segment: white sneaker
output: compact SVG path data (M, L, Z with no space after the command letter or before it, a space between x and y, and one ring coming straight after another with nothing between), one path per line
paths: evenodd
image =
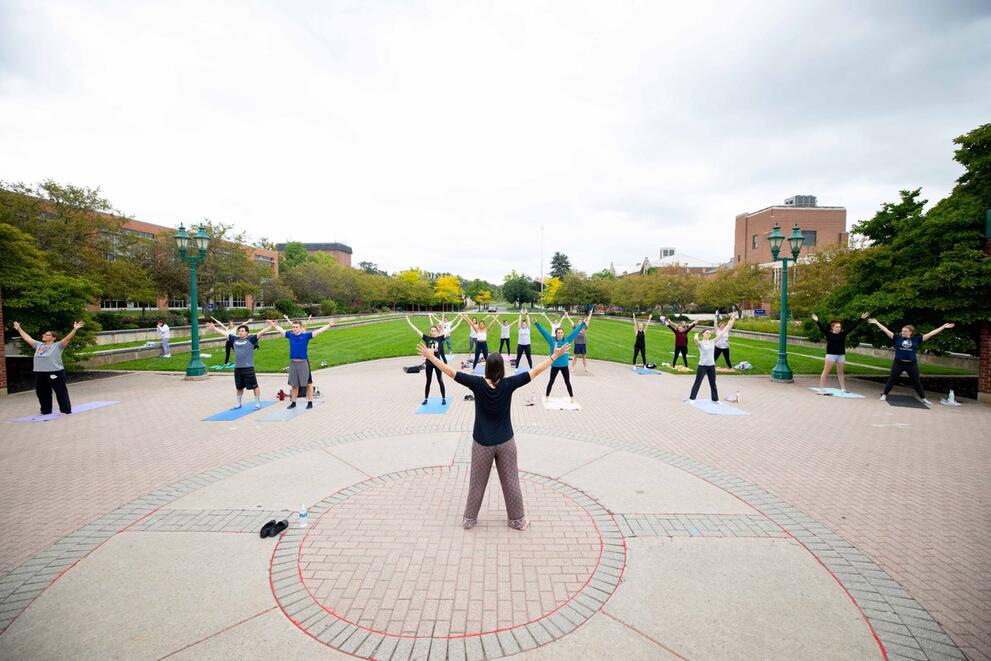
M886 396L887 395L883 394L880 396L880 400L882 401L886 401Z

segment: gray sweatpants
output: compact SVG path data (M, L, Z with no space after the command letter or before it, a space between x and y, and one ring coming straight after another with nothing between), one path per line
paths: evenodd
M170 355L170 351L169 342L170 338L167 336L161 338L162 354L163 356Z
M497 445L488 446L473 442L468 498L464 515L465 519L473 521L477 519L489 478L493 461L495 462L501 484L507 511L507 515L511 526L515 522L522 522L525 516L517 463L517 447L514 438Z

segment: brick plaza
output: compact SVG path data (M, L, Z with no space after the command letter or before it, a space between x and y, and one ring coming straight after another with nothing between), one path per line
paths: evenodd
M423 376L402 374L405 358L319 370L315 378L329 401L290 422L260 422L255 414L230 423L200 420L230 405L233 389L229 374L190 384L173 375L135 374L72 385L73 401L117 400L120 404L47 423L5 423L35 410L31 392L0 400L2 525L9 533L0 542L0 658L273 658L482 659L520 654L529 658L881 658L881 643L890 658L991 658L990 490L985 477L991 409L969 401L961 408L901 409L877 401L873 384L852 380L864 400L839 400L811 394L809 378L785 387L759 377L718 376L724 392L741 392L747 417L708 416L683 404L690 378L638 376L619 364L592 362L592 374L572 378L582 411L554 411L513 401L529 531L508 530L494 471L476 529L460 528L473 410L459 385L447 385L454 404L446 415L414 415ZM302 502L310 507L311 527L291 529L278 540L259 540L257 530L268 519L292 514ZM261 383L266 396L283 385L284 377L265 374Z

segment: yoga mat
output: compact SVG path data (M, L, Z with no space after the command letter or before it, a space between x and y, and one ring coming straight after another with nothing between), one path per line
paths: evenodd
M282 407L275 407L278 409L265 415L258 420L263 421L287 421L299 416L306 412L306 399L298 399L296 409L290 409L284 408L289 405L284 401L279 403ZM320 400L313 400L314 408L318 407L323 402Z
M472 373L479 376L485 376L485 369L484 362L480 361L478 365L473 369Z
M99 400L97 401L89 402L73 406L73 410L72 415L104 407L118 403L117 401L105 401ZM46 422L61 417L66 417L59 412L54 412L46 415L36 415L24 417L13 420L13 422Z
M823 395L836 397L839 398L849 398L851 399L864 398L864 396L857 393L849 392L850 391L845 392L837 388L826 388L810 387L809 389Z
M260 409L255 408L253 399L244 403L240 409L228 409L202 419L205 421L233 421L251 414ZM275 401L269 400L263 400L260 407L263 409L275 403Z
M527 364L523 364L525 365L521 367L516 367L515 370L514 375L522 374L523 373L528 372L533 368L530 368Z
M918 401L913 396L899 395L893 395L889 394L886 399L887 403L891 406L908 408L923 409L928 410L929 407Z
M685 400L688 404L710 415L748 416L750 414L734 406L720 402L714 402L710 400L704 400L698 399L696 400Z
M444 414L448 411L450 404L449 400L445 403L441 405L442 398L430 397L426 405L422 404L418 406L415 412L417 414Z
M641 375L660 375L661 373L660 371L652 369L640 367L636 367L632 370Z
M581 410L581 405L576 402L571 402L569 398L550 398L543 401L544 408L548 410Z

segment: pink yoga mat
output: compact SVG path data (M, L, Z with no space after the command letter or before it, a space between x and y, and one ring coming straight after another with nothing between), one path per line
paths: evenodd
M73 406L72 415L104 407L118 403L117 401L94 401ZM72 417L58 412L54 412L46 415L36 415L19 418L11 422L45 422L57 419L63 417Z

